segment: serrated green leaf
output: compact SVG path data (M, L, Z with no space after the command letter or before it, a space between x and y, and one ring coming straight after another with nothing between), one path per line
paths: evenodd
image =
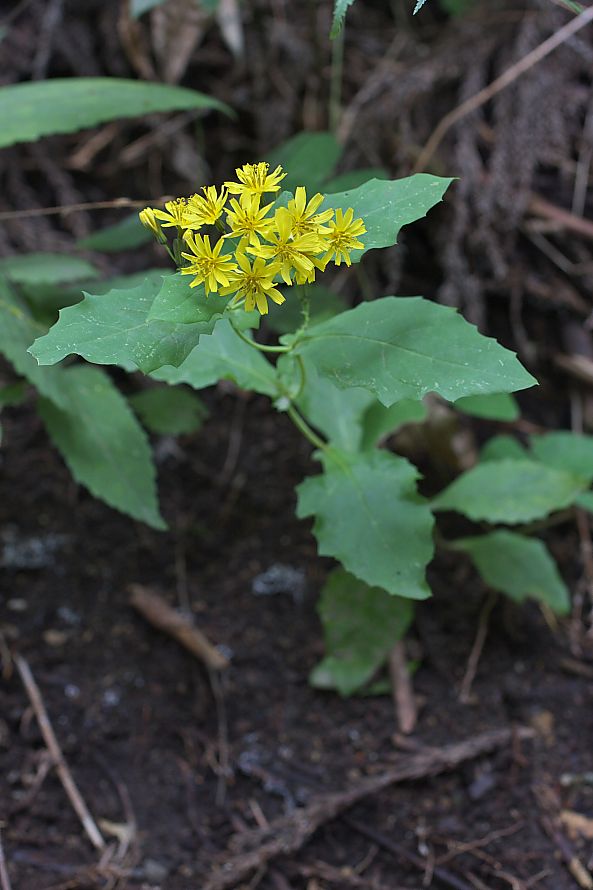
M337 37L344 24L346 13L348 8L355 0L334 0L334 9L332 25L330 36L333 39Z
M293 193L297 186L305 186L310 197L321 188L321 184L333 171L342 153L342 149L335 136L329 132L301 132L282 144L273 149L267 159L272 168L282 165L287 175L282 181L282 188Z
M47 135L73 132L118 118L143 116L157 112L197 109L215 109L232 115L232 111L224 103L196 91L180 87L118 78L100 77L68 78L22 83L0 87L0 120L4 121L0 133L0 148L20 142L33 141Z
M114 386L105 372L100 369L87 366L78 366L62 370L63 391L66 399L65 408L60 408L44 397L39 400L39 410L54 443L61 453L74 478L96 496L115 508L158 529L167 528L158 510L154 464L146 435L123 397Z
M569 506L584 487L583 480L569 473L525 459L521 460L504 459L482 463L464 473L434 499L432 503L435 510L452 510L462 513L471 519L514 524L541 518L552 512Z
M298 407L312 425L326 436L333 445L346 451L358 451L362 435L362 422L364 414L374 398L368 390L359 388L339 389L326 378L320 377L311 363L304 363L305 377L306 383L297 402ZM289 356L284 356L278 363L279 372L285 375L290 368L293 379L299 381L300 375L296 361Z
M522 389L537 382L521 365L514 354L501 346L494 340L483 336L452 309L419 298L385 297L359 306L323 323L310 327L296 347L296 353L313 362L320 373L342 388L354 386L367 387L387 407L402 399L420 400L431 390L452 401L466 395Z
M324 459L324 472L301 483L297 488L298 500L297 514L300 518L315 516L313 531L318 542L319 553L339 560L346 570L369 585L382 587L390 593L406 598L423 599L431 595L425 579L425 569L433 554L432 530L433 518L430 509L416 492L417 470L403 458L384 451L377 451L355 454L332 450Z
M0 273L13 282L22 285L55 284L61 283L65 284L82 279L95 279L99 273L92 264L85 260L74 256L48 253L28 253L4 258L0 260Z
M207 322L213 319L221 318L228 306L229 298L211 294L207 298L203 284L191 289L189 276L184 276L178 273L165 276L151 307L147 317L150 322L161 321L177 324L191 324Z
M349 171L332 178L323 184L322 190L324 194L331 194L355 189L365 184L372 179L381 180L389 180L389 173L384 169L380 167L373 167Z
M324 688L335 688L344 696L351 695L365 684L385 661L394 644L404 636L410 625L413 617L413 606L411 601L396 597L379 588L368 586L342 569L336 569L330 575L321 593L318 610L323 625L326 655L320 664L313 670L310 679L313 686Z
M310 300L310 318L312 323L318 323L334 316L345 309L344 298L322 285L312 284L302 288L297 285L289 287L280 287L287 301L280 305L270 301L268 314L265 319L266 326L275 332L281 334L295 332L302 322L301 304L298 293L305 290Z
M144 283L148 280L157 281L160 288L163 275L169 272L164 269L149 269L144 272L118 276L103 280L85 280L73 285L20 285L19 289L25 298L36 320L40 322L46 329L50 327L57 321L59 310L75 304L81 301L85 291L91 291L95 296L112 290L132 288Z
M428 0L417 0L413 12L414 15L420 11L420 10L424 5L427 1Z
M559 431L537 436L531 436L530 441L532 453L535 459L549 466L571 473L584 479L590 484L593 480L593 437L566 431Z
M153 240L153 234L142 225L137 212L78 241L77 246L82 249L92 250L110 253L114 253L136 248Z
M230 379L243 389L252 390L273 397L278 395L275 368L258 351L241 340L226 318L217 323L212 335L201 339L198 347L176 368L164 367L152 374L154 378L171 384L186 383L196 389L201 389L214 384L222 379Z
M148 314L162 283L149 279L138 287L111 291L99 296L86 293L82 302L62 310L58 321L45 336L35 342L29 351L41 365L55 364L68 355L77 354L96 364L115 364L128 368L132 365L147 373L167 365L179 366L197 345L200 336L212 332L216 319L194 324L176 324L165 322L148 322Z
M518 602L522 602L531 597L547 605L557 613L564 614L568 612L570 603L569 593L558 571L557 565L542 541L506 531L500 530L484 535L456 540L453 547L468 553L485 582L494 589L502 592Z
M427 409L422 401L410 400L402 400L387 408L378 401L374 401L364 414L362 421L362 436L360 448L366 450L373 447L384 437L394 432L404 425L410 423L417 423L423 421L427 415Z
M442 200L443 195L453 180L434 176L429 174L416 174L409 177L396 180L383 180L373 179L355 189L327 195L320 207L320 212L328 208L354 209L354 218L362 218L367 231L360 239L365 245L364 249L352 251L351 258L353 262L358 262L367 251L376 248L388 247L395 244L401 228L425 216L430 209Z
M164 386L147 389L130 397L128 401L145 426L152 432L161 435L169 435L173 436L191 433L200 429L207 412L205 405L195 394L181 387Z
M498 461L508 459L528 460L530 456L517 439L509 435L497 435L488 440L480 452L479 458L481 463L489 461Z
M40 393L60 405L64 403L61 369L40 367L27 350L36 337L46 330L33 319L28 309L16 295L5 279L0 276L0 352L12 365L16 371L34 385Z
M466 414L480 418L493 420L510 422L515 420L521 415L517 402L510 394L502 392L483 395L478 395L463 397L454 403L454 407Z

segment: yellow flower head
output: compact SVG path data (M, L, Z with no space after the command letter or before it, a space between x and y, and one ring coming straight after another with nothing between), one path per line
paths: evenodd
M220 285L227 286L229 282L229 276L236 268L233 255L229 254L220 255L224 240L220 238L213 249L210 244L210 239L208 235L202 236L189 231L184 234L184 239L192 253L182 252L182 257L189 261L189 265L181 268L181 273L195 276L189 287L194 287L203 283L207 296L211 292L217 292Z
M266 217L274 202L260 208L260 197L244 193L240 196L240 200L231 199L230 204L233 209L227 212L226 220L231 232L226 237L239 237L244 240L243 246L249 244L257 246L260 242L258 236L267 238L273 226L273 219Z
M320 266L323 270L331 258L338 267L342 260L349 266L351 265L350 252L355 249L364 249L364 245L357 237L365 233L366 229L361 218L354 220L354 212L351 207L344 213L339 207L336 211L335 221L329 224L329 232L325 237L328 243L327 249L320 262Z
M155 217L155 211L152 209L147 207L139 213L139 218L141 223L145 228L149 229L160 243L166 243L166 237L158 221Z
M291 216L287 208L279 208L276 212L274 218L274 230L266 237L270 243L248 248L249 252L256 256L273 262L287 286L293 284L291 274L294 269L299 276L307 276L315 269L311 257L324 250L326 246L314 232L302 235L293 235Z
M231 194L245 194L259 196L266 192L277 192L280 188L279 183L286 175L279 164L271 174L269 170L269 164L265 162L254 164L247 164L235 170L239 182L230 181L223 183Z
M165 211L159 210L154 210L154 216L163 221L163 227L169 227L186 228L187 224L186 219L187 203L185 198L182 197L165 203Z
M229 284L221 289L220 294L225 295L234 294L234 304L244 299L246 311L252 311L255 307L263 315L268 313L268 299L272 299L276 304L282 304L286 299L274 285L274 280L277 270L274 266L268 266L262 258L256 257L251 264L244 252L237 250L236 257L239 268L228 274Z
M322 227L327 222L334 216L334 209L329 209L317 214L316 212L325 198L322 194L316 193L307 203L306 191L305 187L299 186L295 192L295 197L289 201L287 207L291 220L293 234L300 235L312 232L322 234L330 230Z
M218 196L216 186L208 186L202 188L204 196L196 194L189 198L187 205L185 218L187 226L192 229L197 229L203 225L214 225L223 214L228 195L227 191L223 188Z

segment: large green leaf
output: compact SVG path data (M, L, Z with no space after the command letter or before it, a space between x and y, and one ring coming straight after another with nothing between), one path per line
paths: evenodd
M521 415L517 402L510 394L501 392L484 395L478 395L462 397L455 402L454 407L466 414L477 417L486 419L510 422L515 420Z
M413 606L412 601L388 594L384 589L368 586L342 569L336 569L330 575L321 593L318 610L323 625L326 655L310 676L311 684L318 688L335 688L344 696L350 695L363 686L384 662L395 643L404 636L413 619Z
M62 369L40 367L35 360L27 351L34 339L44 332L45 328L35 322L27 308L16 295L5 279L0 276L0 351L13 366L17 372L31 382L39 392L57 404L64 404L65 398L62 388Z
M288 287L280 287L286 299L285 303L279 305L271 301L269 305L269 312L265 319L265 325L277 333L282 334L296 331L302 323L302 317L300 295L305 291L310 301L310 318L312 323L318 323L334 316L346 308L344 298L320 284L312 284L302 287L295 285Z
M114 224L99 230L88 236L78 241L77 247L85 249L110 253L114 253L135 248L150 242L154 238L151 232L141 224L137 211Z
M320 207L321 211L328 208L353 208L355 218L362 217L367 231L360 239L365 245L364 250L352 251L352 261L357 262L369 249L386 247L394 245L401 228L425 216L429 210L441 200L452 179L438 177L428 174L416 174L409 177L396 180L383 180L373 179L353 190L327 195Z
M329 132L301 132L282 144L273 149L267 159L273 169L281 163L287 175L282 181L282 188L293 193L297 186L305 186L310 196L321 189L321 184L332 172L340 157L342 150L335 136Z
M44 397L39 400L39 410L54 443L61 453L74 478L96 496L117 509L158 529L166 528L158 509L154 464L146 435L123 397L114 386L105 372L86 365L62 370L62 384L66 402L63 409Z
M517 439L510 435L502 434L493 437L488 440L482 449L479 456L480 462L495 461L509 459L528 460L530 456Z
M404 425L410 423L417 423L423 421L428 413L425 404L421 401L407 399L400 401L387 408L378 401L373 402L364 414L362 425L363 433L360 448L365 449L372 448L384 437L394 432Z
M156 112L195 109L216 109L232 115L231 110L223 103L196 91L175 86L116 78L57 78L0 87L0 119L3 123L0 129L0 148L20 142L36 140L45 135L73 132L118 118L142 116Z
M531 447L534 458L545 464L571 473L584 479L590 484L593 480L593 437L566 431L557 431L538 436L532 436L530 440Z
M230 379L243 389L252 390L273 397L278 395L275 368L258 351L241 340L235 332L227 319L222 319L217 324L211 336L201 339L200 343L177 368L164 367L153 373L153 377L171 384L186 383L196 389L201 389L216 383L219 379Z
M559 613L566 613L569 609L570 600L568 591L559 573L555 562L542 541L503 530L498 530L485 535L462 539L454 542L455 549L463 550L469 555L487 584L494 589L502 592L518 602L522 602L529 597L533 597Z
M167 365L179 366L197 345L200 335L211 333L216 322L215 317L193 324L177 324L166 322L148 322L149 310L163 282L148 278L145 283L136 287L110 291L100 296L85 294L82 302L62 310L58 321L45 336L36 341L30 351L41 365L55 364L68 355L77 354L96 364L116 364L128 368L132 365L147 373Z
M370 179L388 180L389 176L388 172L382 168L368 168L349 171L334 177L323 183L323 190L324 194L332 194L351 190L359 187L367 183Z
M164 277L160 288L152 304L148 316L149 322L160 321L177 324L191 324L207 322L214 318L221 318L228 305L229 299L218 295L206 296L204 285L199 285L194 288L190 288L190 278L179 273L175 273Z
M484 462L464 473L434 499L433 506L435 510L452 510L462 513L471 519L512 524L526 522L544 517L552 512L569 506L584 487L584 480L569 473L528 460L503 459Z
M319 553L337 558L348 571L369 585L382 587L390 593L413 599L423 599L431 595L425 579L425 569L433 553L432 531L433 519L430 509L416 492L417 470L403 458L384 451L376 451L354 454L332 450L324 459L324 472L301 483L298 488L298 517L316 516L313 529L318 542Z
M4 275L13 282L24 285L67 283L84 279L92 279L97 277L99 273L92 264L81 258L67 255L47 253L31 253L7 257L0 260L0 275Z
M148 429L156 434L175 436L195 432L200 428L207 413L207 409L201 400L193 393L183 387L157 386L133 395L128 400L134 410Z
M494 340L483 336L452 309L418 298L385 297L359 306L323 323L313 326L299 340L295 351L315 364L318 370L339 387L361 386L370 389L386 407L402 399L420 400L427 393L433 391L452 401L466 395L522 389L533 385L537 382L521 365L514 354L501 346ZM284 336L284 342L291 342L290 336Z
M306 383L297 403L299 408L311 424L324 434L332 444L347 451L355 451L359 448L362 436L362 421L367 408L376 400L368 390L360 388L339 389L325 377L320 377L311 363L304 363ZM277 364L281 373L290 365L297 363L288 355ZM298 381L298 368L294 368L293 374Z

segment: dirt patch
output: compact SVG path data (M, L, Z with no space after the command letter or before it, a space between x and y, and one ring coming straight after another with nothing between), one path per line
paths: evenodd
M231 395L213 395L217 418L197 437L185 439L160 465L165 514L173 530L162 535L132 523L78 491L48 445L37 421L23 408L7 423L0 529L12 524L13 542L59 536L44 568L3 568L3 624L11 640L29 660L70 768L95 817L119 826L133 816L138 828L128 862L131 873L118 887L150 886L178 890L202 886L231 838L305 804L312 796L346 788L410 755L394 745L395 719L389 697L344 699L310 689L306 676L323 651L315 600L326 569L305 524L292 519L293 485L310 468L308 448L262 400L251 400L241 425L241 461L231 477L217 484L231 435L237 435L237 399ZM443 561L432 566L435 599L419 608L416 645L422 661L414 682L423 707L411 746L440 746L496 727L535 727L534 740L509 745L438 778L394 786L356 805L347 816L325 824L297 857L277 861L261 879L260 887L310 886L419 887L424 877L405 854L420 856L425 874L444 869L465 886L539 886L557 890L575 886L560 858L560 842L549 837L542 823L564 810L593 815L593 787L588 781L593 723L593 678L572 673L563 632L552 633L537 609L497 608L469 706L458 702L458 687L473 637L483 594L467 571ZM4 844L15 887L31 890L53 886L108 887L106 879L80 874L97 860L53 772L34 790L45 749L19 679L13 675L1 687L3 766L1 794ZM172 641L149 627L129 606L128 584L138 582L158 589L174 604L188 602L202 629L232 657L232 665L215 696L206 672ZM278 563L302 573L306 584L303 599L286 593L254 595L253 580ZM353 827L357 822L400 844L405 853L397 857ZM562 834L586 864L592 842Z

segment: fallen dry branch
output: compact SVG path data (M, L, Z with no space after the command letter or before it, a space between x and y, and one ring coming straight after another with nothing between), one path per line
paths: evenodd
M454 769L462 763L505 746L515 737L524 738L532 737L533 732L527 729L504 729L484 733L464 741L439 748L430 748L404 758L398 766L388 768L378 775L367 779L350 789L317 797L305 806L286 816L273 821L267 829L255 830L237 836L232 840L233 845L239 852L226 857L207 882L203 890L226 890L235 886L251 873L278 856L295 854L321 826L363 799L399 782L424 778Z
M27 662L22 656L15 654L13 660L25 688L38 723L43 738L51 756L61 783L86 833L94 847L101 851L105 849L106 844L90 812L75 783L55 735L40 692Z
M229 664L228 659L214 647L200 630L194 626L190 619L178 612L159 596L138 584L132 584L129 588L132 594L131 599L131 605L152 625L175 639L185 648L204 663L210 670L225 670Z

